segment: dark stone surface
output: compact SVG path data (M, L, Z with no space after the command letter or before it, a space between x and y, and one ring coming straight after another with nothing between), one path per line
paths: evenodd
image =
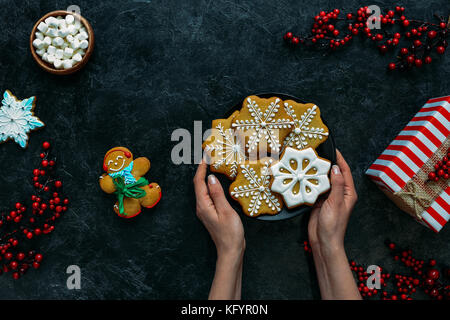
M446 227L440 234L434 234L395 207L364 175L366 169L429 98L450 94L448 77L450 66L448 57L437 58L431 66L405 74L386 74L385 67L394 55L381 57L372 44L356 40L352 46L331 56L302 50L293 52L283 45L281 36L288 29L307 33L313 15L323 9L345 7L348 11L360 5L359 1L339 1L313 2L300 0L210 1L195 0L187 1L138 0L134 1L76 1L95 30L96 45L93 57L83 71L63 79L41 71L32 59L28 45L29 34L35 21L47 12L67 7L67 1L25 1L1 0L0 75L1 91L8 89L21 98L37 95L37 115L48 125L42 130L32 133L28 149L22 150L12 141L0 146L0 201L2 210L8 209L30 189L27 178L36 163L36 155L44 139L54 144L66 191L72 200L72 206L51 236L40 244L46 258L40 270L31 272L19 281L13 281L9 274L0 278L0 298L40 299L161 299L206 298L215 268L215 249L207 233L196 217L192 180L196 165L173 165L170 159L172 131L180 127L193 131L193 120L202 120L205 129L243 96L257 92L285 92L319 104L335 137L336 143L352 168L359 196L359 200L348 227L346 242L348 256L366 264L379 264L389 269L396 267L382 243L387 237L415 250L417 255L426 258L433 257L443 262L449 262L450 227ZM245 257L243 285L243 297L251 299L306 299L319 298L316 280L302 246L306 237L307 215L286 221L270 223L243 218L248 246ZM102 193L97 182L105 150L117 145L127 146L138 156L148 156L153 166L147 177L163 186L163 200L158 206L129 221L118 218L112 211L114 199ZM433 13L447 14L447 0L407 2L407 13L409 17L430 19ZM66 287L66 267L73 264L80 265L82 273L81 290L70 291ZM384 8L393 8L395 1L372 1Z

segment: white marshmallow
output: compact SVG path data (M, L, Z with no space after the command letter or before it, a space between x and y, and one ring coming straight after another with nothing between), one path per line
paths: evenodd
M75 25L71 24L72 25L69 25L67 29L68 29L69 33L72 35L76 35L78 32L78 30Z
M70 44L73 40L74 41L75 38L70 34L68 35L67 35L66 39Z
M76 61L74 62L79 62L83 59L80 53L77 53L73 55L72 60Z
M64 42L62 46L60 47L63 49L67 48L71 45L67 42Z
M47 58L48 56L49 55L45 52L42 56L42 60L45 60L43 61L48 62Z
M48 27L48 26L45 22L41 22L38 26L37 28L40 32L45 33L47 31Z
M78 40L83 41L83 40L87 40L88 38L88 34L85 32L84 31L80 32L78 35L77 33Z
M50 55L55 55L56 51L56 47L55 47L51 45L47 48L47 53Z
M36 53L40 56L42 57L43 56L45 52L45 48L41 48L43 49L36 50Z
M74 50L76 50L80 48L80 42L79 40L75 38L74 41L71 42L70 45Z
M67 25L64 19L58 21L59 23L59 25L58 25L60 29L65 28L67 28Z
M55 57L58 59L62 59L64 55L64 51L61 49L57 49L55 53Z
M39 50L43 48L44 48L45 45L44 42L38 39L35 39L33 42L33 46L37 49Z
M53 63L54 67L57 69L61 69L63 66L63 62L59 59L55 59Z
M41 40L42 42L44 39L44 35L43 33L38 31L38 32L35 33L37 39Z
M68 47L64 49L64 57L67 58L71 58L73 55L74 50L71 48Z
M64 44L64 40L60 37L55 37L52 42L53 45L56 46L62 46Z
M82 42L81 40L80 47L82 49L87 49L89 45L89 44L87 40L83 40Z
M62 20L63 19L62 16L57 16L56 20L57 19L58 20Z
M47 57L47 62L53 64L55 60L55 56L50 54L48 54Z
M66 15L65 20L66 24L73 24L75 20L74 16L72 15Z
M67 60L63 60L63 68L65 69L69 69L73 67L73 63L71 59L65 59Z
M45 35L47 35L53 38L57 36L58 34L58 30L55 28L48 28L46 32L45 31Z
M46 47L50 46L52 43L52 39L48 36L46 36L43 41Z
M50 17L45 20L46 24L47 22L48 27L56 27L54 28L58 27L59 24L57 19L54 17Z
M69 33L68 29L65 27L63 27L59 29L58 32L58 36L62 38L65 38Z

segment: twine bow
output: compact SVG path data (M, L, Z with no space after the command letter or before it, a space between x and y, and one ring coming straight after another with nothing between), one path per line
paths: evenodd
M422 220L422 212L431 205L432 199L429 194L423 192L419 186L411 179L405 186L402 190L397 192L396 195L402 198L407 202L412 204L413 212L417 219Z
M137 199L144 197L146 194L146 192L140 188L150 183L146 179L142 177L136 182L130 184L126 184L123 177L120 176L112 180L116 188L115 194L117 195L120 215L126 215L124 212L124 197L132 198Z

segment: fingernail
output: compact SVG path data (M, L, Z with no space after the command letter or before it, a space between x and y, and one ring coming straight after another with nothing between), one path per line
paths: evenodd
M213 185L217 183L217 180L215 176L211 174L211 175L208 176L209 182L209 183Z
M333 174L338 175L341 173L340 170L339 166L335 165L333 165L332 168Z

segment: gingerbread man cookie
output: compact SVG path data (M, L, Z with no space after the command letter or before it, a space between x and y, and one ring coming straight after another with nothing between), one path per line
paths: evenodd
M114 210L120 217L127 218L133 218L141 212L141 206L148 208L154 207L160 200L162 195L160 186L156 183L149 183L143 176L150 170L150 161L145 157L140 157L133 160L133 155L130 150L124 147L116 147L109 150L104 157L103 165L103 169L106 173L101 176L99 180L100 186L103 191L109 194L115 193L119 199L114 206Z

